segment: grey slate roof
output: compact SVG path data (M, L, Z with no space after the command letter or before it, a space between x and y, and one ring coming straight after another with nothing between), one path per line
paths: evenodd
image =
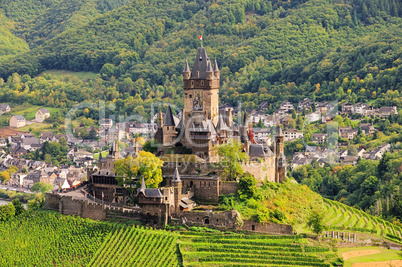
M251 144L249 147L249 156L252 157L265 157L266 155L264 151L263 145L259 144Z
M19 121L25 121L25 120L24 116L20 115L14 115L15 118Z
M217 60L215 59L214 67L214 71L219 71L218 64L217 65Z
M178 170L176 166L175 170L174 175L172 182L181 182L180 176Z
M194 79L206 79L206 77L207 63L210 61L207 55L205 48L202 47L198 49L198 52L196 57L194 63L191 73L191 78ZM199 76L197 76L197 72L199 72Z
M190 72L189 63L188 65L188 61L186 58L185 68L184 66L183 72Z
M175 124L171 109L170 104L167 109L167 110L164 121L164 126L175 126Z

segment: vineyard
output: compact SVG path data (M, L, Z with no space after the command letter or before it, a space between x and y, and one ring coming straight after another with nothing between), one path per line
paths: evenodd
M198 232L197 232L182 232L179 241L179 246L183 259L183 266L265 266L269 265L282 266L331 266L328 260L336 258L335 254L327 247L309 245L307 240L297 236L284 236L250 235Z
M343 204L339 202L324 199L325 205L325 212L326 216L324 219L329 231L330 230L347 230L355 232L361 232L383 236L398 242L402 241L402 228L389 222L379 218L370 215L364 212L349 206Z
M27 213L7 222L0 223L0 266L83 266L90 260L107 235L115 226L112 224L100 222L68 216L63 216L53 212L39 212L35 213Z
M179 266L179 261L177 253L177 234L161 230L155 230L133 227L119 227L111 233L110 233L93 257L88 266L173 266Z

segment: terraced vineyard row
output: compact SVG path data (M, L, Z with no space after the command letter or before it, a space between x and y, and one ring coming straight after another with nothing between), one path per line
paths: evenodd
M33 214L27 213L9 221L0 223L0 266L4 267L11 266L85 266L102 243L106 236L115 226L114 224L100 222L69 216L62 216L57 213L51 212L38 212Z
M402 228L389 222L379 218L373 216L354 208L338 202L324 199L325 205L325 209L326 217L324 218L326 226L331 230L347 230L360 232L373 233L400 241L397 239L402 239Z
M224 234L187 232L183 232L180 236L179 245L180 251L183 257L183 266L269 266L273 265L278 266L332 266L323 259L327 256L328 258L334 257L333 253L329 251L329 248L310 246L306 245L305 239L303 239L299 236L278 236L256 235ZM320 254L323 258L319 258L315 255Z
M179 261L177 253L177 234L161 230L152 230L139 227L119 227L114 232L110 233L102 245L95 254L88 266L179 266Z

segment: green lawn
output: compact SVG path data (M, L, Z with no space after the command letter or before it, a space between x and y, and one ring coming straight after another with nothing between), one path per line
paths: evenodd
M36 131L38 130L43 131L47 128L51 127L52 125L44 123L32 123L34 124L27 125L23 127L17 129L20 131L29 131L29 129L32 129L32 131ZM53 129L47 129L50 131Z
M400 252L398 251L385 249L378 247L360 247L356 248L340 248L338 251L338 256L342 258L342 254L346 252L354 251L371 250L378 250L382 252L380 253L363 256L356 257L346 260L344 266L347 267L352 267L353 263L366 262L377 262L393 260L402 260L402 258L399 254Z
M100 153L96 153L98 154L94 154L94 159L98 160L99 158ZM108 153L108 151L103 151L102 153L102 157L106 157Z
M35 118L35 113L36 113L38 109L44 108L48 109L51 115L51 116L55 116L59 111L59 108L54 108L43 106L38 106L25 103L26 104L16 106L10 105L11 107L11 111L12 112L6 113L10 115L10 118L13 115L22 115L24 116L26 120L31 120Z
M89 80L96 79L98 76L98 74L91 72L76 72L64 70L48 70L38 76L40 76L44 74L44 73L49 74L56 77L67 76L71 76L79 78L81 80Z

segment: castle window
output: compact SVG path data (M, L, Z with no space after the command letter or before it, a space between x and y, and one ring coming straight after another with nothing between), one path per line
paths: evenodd
M191 81L191 86L194 86L194 81Z
M255 231L255 225L252 225L252 231Z
M191 93L189 96L190 100L192 97Z
M201 81L201 85L204 86L204 81Z
M168 125L167 130L169 130L169 126Z

